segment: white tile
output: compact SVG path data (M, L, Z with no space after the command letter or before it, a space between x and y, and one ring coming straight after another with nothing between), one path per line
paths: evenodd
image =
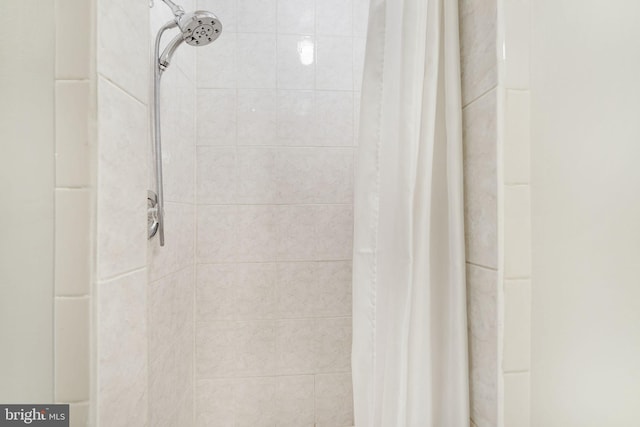
M277 313L279 318L292 318L311 317L316 315L320 295L318 291L318 263L314 262L281 262L277 264L277 275L276 279L277 295Z
M527 91L521 91L507 90L506 100L505 123L504 158L504 176L505 184L524 184L530 182L530 93Z
M348 37L320 36L317 42L317 66L316 89L323 90L353 90L353 39Z
M177 408L171 408L179 399L177 387L175 387L176 377L174 365L176 365L174 353L170 351L159 354L154 354L152 359L149 363L149 406L148 410L149 416L149 425L161 427L169 427L177 422L176 416L177 412Z
M279 90L277 97L277 134L280 144L285 145L311 145L313 141L313 137L314 133L308 130L314 129L315 123L315 91L299 91Z
M233 147L224 147L198 146L197 151L197 202L200 204L226 204L235 202L237 197L238 175L238 168L236 154L236 149Z
M354 79L354 90L359 91L361 90L363 78L364 67L366 48L366 38L362 37L356 37L353 42L354 52L354 67L353 71Z
M351 374L323 374L317 375L315 380L316 408L316 427L352 426L354 424L353 415L353 396Z
M354 111L353 102L353 93L345 91L318 91L315 95L316 109L315 132L316 144L324 146L351 146L353 143L353 115Z
M237 32L238 11L237 0L197 0L197 6L198 10L206 10L215 14L221 21L223 25L223 32Z
M317 255L319 259L328 260L346 260L351 259L352 255L353 227L353 208L349 205L328 205L319 207L317 221L318 251Z
M249 321L238 321L235 338L237 345L236 363L238 376L259 376L274 375L276 368L276 337L277 329L276 322L272 320L253 320Z
M238 206L228 206L198 205L196 240L196 260L200 263L225 262L237 260L238 246L238 219L237 221L238 210Z
M235 422L234 427L276 426L277 421L275 418L276 410L274 403L276 395L276 378L243 378L237 380L234 384L234 402Z
M277 177L276 150L272 148L262 148L238 147L238 200L243 203L274 203L276 200L278 182Z
M237 84L239 88L276 88L276 36L269 34L251 34L239 33L237 36Z
M278 202L283 203L351 203L353 195L353 153L351 148L347 149L319 148L310 147L308 148L283 148L278 151L276 163L278 174Z
M165 205L165 240L166 244L164 247L160 247L156 239L150 240L148 244L148 264L150 269L149 276L150 280L156 280L171 273L176 272L192 264L194 259L195 243L195 219L196 211L193 205L168 202Z
M275 33L277 20L276 15L276 0L237 0L238 4L238 31L248 33Z
M325 190L321 185L321 174L322 158L323 150L314 148L282 148L277 152L278 189L277 198L283 203L309 203L315 201L319 201L317 191Z
M111 1L100 1L97 5L97 58L98 72L143 102L147 102L149 91L149 47L150 43L149 30L149 18L148 3L143 1L115 0ZM75 23L71 28L76 29Z
M178 404L175 417L175 421L172 421L170 425L177 425L183 423L186 425L191 426L195 425L195 406L193 380L193 375L185 377L190 381L189 385ZM192 369L192 367L185 363L186 369Z
M196 300L196 318L198 322L203 323L213 320L218 320L233 319L236 314L236 288L237 270L241 264L197 264L197 271Z
M327 148L322 155L318 170L320 170L318 192L318 199L330 203L338 203L351 204L353 200L354 160L354 153L352 148Z
M211 45L196 49L197 75L197 84L199 88L236 88L237 82L236 45L237 47L236 34L224 29L222 35Z
M530 413L530 373L514 373L512 374L505 374L504 379L504 426L527 427L531 426Z
M352 308L352 270L350 261L334 261L332 262L323 262L317 263L317 298L315 310L316 315L323 316L351 316Z
M56 296L79 296L89 294L90 272L89 274L90 222L91 222L89 192L85 190L70 190L56 189L55 194L55 290Z
M318 361L318 347L317 324L315 319L287 319L287 320L277 320L277 370L278 374L294 374L315 373Z
M314 378L311 374L306 376L285 376L277 377L276 382L275 404L276 410L276 419L278 427L314 427L315 418L314 385Z
M144 426L147 422L147 404L148 400L147 373L147 327L146 316L147 310L146 297L147 271L143 269L109 282L99 284L97 296L98 318L98 353L97 358L98 424L119 427L128 427L134 418Z
M531 248L532 244L531 229L531 198L529 186L525 185L519 186L505 186L504 193L504 262L505 278L523 278L530 277L531 273Z
M497 296L498 276L496 271L467 264L467 302L469 345L470 391L471 417L479 427L489 427L497 425L498 409L497 380L498 376L497 365L498 352L497 335Z
M235 380L229 379L198 379L196 382L196 426L201 427L227 427L235 425L234 397L233 388Z
M55 109L56 149L56 187L81 187L89 185L89 149L88 142L89 138L88 131L89 109L89 83L85 81L56 81L56 105Z
M195 166L195 132L191 131L193 137L189 137L190 145L177 146L169 143L170 141L163 137L162 146L163 172L164 198L165 202L184 203L194 203L196 190Z
M277 6L278 34L314 34L315 30L315 7L314 0L277 0Z
M276 226L277 222L275 207L266 205L260 206L243 205L238 207L237 217L238 231L238 239L237 237L238 249L237 260L248 262L256 262L277 261L277 244L278 238Z
M318 359L317 372L323 373L340 372L351 372L351 366L352 325L350 316L346 318L325 318L317 319L318 349Z
M235 89L199 89L197 95L197 129L198 145L236 145L236 109L237 95Z
M497 263L497 158L496 91L493 90L467 107L463 109L464 182L465 202L465 231L467 255L467 260L476 264L496 268Z
M321 0L316 3L316 30L318 35L326 35L351 36L353 31L353 0Z
M88 296L79 298L55 298L55 401L63 402L85 401L89 399L90 374L89 369L90 364L89 355L89 329L90 321Z
M150 425L169 426L188 421L178 408L172 408L178 405L189 405L185 400L191 399L194 331L193 322L194 277L193 268L189 267L177 273L172 274L150 284L149 289L149 403Z
M276 279L276 264L272 263L248 263L239 265L237 270L236 287L235 286L236 298L235 302L236 310L235 315L241 319L265 319L274 318L277 310Z
M278 225L277 237L278 253L277 251L278 260L292 261L299 260L310 260L317 259L317 243L316 232L317 208L307 205L297 206L280 206L277 213Z
M238 145L275 145L277 140L276 117L276 91L272 89L238 89L237 112L237 119Z
M361 103L361 92L354 92L354 146L358 146L359 130L360 119Z
M316 41L312 36L296 35L279 35L277 43L277 87L280 89L313 89L315 84L316 74Z
M98 109L101 119L98 125L98 151L99 163L97 192L98 196L97 239L97 278L102 279L146 265L147 225L146 211L148 180L147 167L149 160L148 150L149 144L147 131L148 123L147 111L144 105L103 79L98 80Z
M504 284L504 302L505 306L504 311L504 334L503 367L504 372L524 371L530 369L531 345L531 280L506 280Z
M370 0L353 0L354 13L353 20L353 32L354 36L359 37L366 37L368 24L369 6Z
M196 126L196 92L193 82L181 71L176 69L165 74L161 96L161 118L164 189L165 200L174 202L193 203L195 195L195 174L194 174Z
M55 44L56 48L55 75L56 79L88 79L91 60L90 38L91 30L91 3L81 0L55 0L56 38ZM79 33L87 36L78 37Z
M205 323L199 321L196 325L196 379L200 379L220 377L226 377L232 375L236 375L238 371L238 361L237 357L238 349L238 321L224 320L226 321L208 321Z
M230 321L210 321L206 323L198 323L196 334L197 374L198 378L209 378L235 376L246 376L273 375L276 367L276 327L273 320L248 320L238 321L232 320Z
M89 414L90 412L89 403L71 403L69 410L69 417L70 427L87 427L89 420Z
M530 55L531 14L529 1L507 1L504 3L505 41L505 87L509 89L530 89Z
M189 266L177 272L169 274L149 284L148 289L148 332L150 361L154 361L157 357L166 353L177 354L176 348L180 346L180 341L186 335L193 341L193 329L195 276L193 267Z
M497 23L497 2L481 0L464 0L459 3L461 56L462 92L463 105L467 105L497 84L497 52L496 45Z

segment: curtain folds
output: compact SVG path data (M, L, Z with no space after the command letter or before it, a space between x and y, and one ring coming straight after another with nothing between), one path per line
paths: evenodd
M461 107L457 0L371 0L363 87L355 203L353 331L353 378L356 427L469 427L469 411L463 198Z

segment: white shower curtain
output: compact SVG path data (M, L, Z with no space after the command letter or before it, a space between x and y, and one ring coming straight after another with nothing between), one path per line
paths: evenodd
M464 243L461 110L457 0L371 0L364 76L355 204L353 338L353 378L356 427L469 427L469 405Z

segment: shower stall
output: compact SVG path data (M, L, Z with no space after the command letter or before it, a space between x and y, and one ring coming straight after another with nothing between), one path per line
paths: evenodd
M459 256L455 268L415 269L410 278L449 274L466 283L467 351L455 351L458 374L468 367L468 378L456 378L459 391L469 387L469 426L480 427L601 426L614 419L621 425L639 425L633 397L638 395L637 272L638 240L637 114L638 34L633 5L617 0L604 7L595 1L377 0L366 0L185 0L179 5L167 0L5 0L0 18L0 384L0 404L68 404L71 427L255 427L372 427L359 422L357 409L401 420L404 394L416 388L412 374L433 366L407 355L446 323L445 296L464 302L461 288L441 294L389 292L377 302L410 301L383 330L397 341L388 350L377 396L394 397L367 408L370 397L351 378L366 363L352 359L352 344L376 338L366 323L354 333L353 322L376 303L352 278L378 274L381 263L356 271L353 242L360 242L360 261L371 254L366 249L407 232L407 220L376 233L354 235L354 224L379 212L354 209L354 199L380 207L379 199L356 188L356 173L383 164L411 181L409 186L384 187L394 201L445 176L465 190L450 197L465 211L454 211L457 227L424 225L420 210L396 210L411 213L411 244L433 230L452 232L429 255ZM404 163L391 156L358 157L376 135L371 102L402 92L408 103L387 103L399 140L410 134L445 136L463 142L458 154L435 150L402 151ZM427 402L450 403L450 383L442 380ZM448 126L418 126L431 110L445 114ZM389 67L395 54L405 61L403 79L389 79ZM464 307L456 312L457 349L464 347ZM395 247L382 255L412 264L415 259ZM406 82L417 76L434 84L419 92ZM466 395L448 413L467 418ZM399 371L404 375L400 393L386 380ZM410 108L421 97L433 100L433 110ZM373 43L400 34L382 53ZM388 84L362 98L376 77ZM445 319L421 329L425 313ZM434 296L433 311L414 309ZM448 45L441 69L434 56ZM413 412L427 413L419 398ZM428 51L413 40L430 40ZM426 159L433 168L417 168Z
M3 74L3 93L10 93L16 115L12 134L2 133L12 155L2 157L3 182L19 179L25 186L8 197L11 230L2 244L2 339L13 352L0 351L1 404L33 402L70 404L71 426L307 426L346 427L354 425L351 370L352 316L352 257L354 174L369 1L365 0L185 0L180 6L161 0L9 1L11 16L32 16L44 36L21 55L17 22L3 19L2 48L15 62L10 70L15 92Z
M354 424L351 367L352 323L352 261L354 174L369 1L365 0L186 0L180 5L161 0L9 1L10 16L32 16L44 36L21 53L18 22L3 19L1 46L11 59L10 78L3 77L3 93L10 95L13 113L1 132L10 156L2 156L3 183L18 179L24 186L5 195L12 210L3 211L3 227L0 337L13 352L0 351L0 403L69 403L71 426L287 426L349 427ZM478 364L474 371L491 378L492 371ZM468 57L483 53L479 49L462 46ZM491 409L497 398L490 396L482 404Z

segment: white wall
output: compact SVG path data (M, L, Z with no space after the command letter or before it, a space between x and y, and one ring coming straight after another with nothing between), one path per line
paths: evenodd
M2 350L0 356L0 401L8 403L51 402L53 398L53 275L54 221L54 35L53 2L15 0L2 3L3 11L0 17L0 50L3 61L0 71L0 146L2 150L0 161L0 338ZM16 16L28 17L30 24L38 28L39 37L24 37L24 26Z
M592 0L539 0L533 3L532 105L533 299L532 360L532 423L533 427L578 426L623 426L640 425L640 412L637 405L640 394L640 222L640 78L640 4L623 0L612 0L605 3Z
M196 191L197 212L196 351L196 408L198 425L216 425L351 426L353 422L350 365L351 333L351 286L353 161L368 1L362 0L199 0L197 6L217 13L224 25L223 35L210 47L197 48L197 168Z
M498 414L497 325L498 256L497 155L497 101L498 69L496 43L497 31L497 0L459 0L459 11L462 77L465 213L466 255L467 263L467 298L470 372L470 406L473 425L479 427L496 427Z
M162 138L166 231L166 245L160 248L157 236L148 242L149 281L148 294L148 322L149 380L148 389L150 426L175 425L192 426L194 411L194 308L195 278L195 112L196 104L195 65L196 48L183 44L176 53L169 68L162 76L161 96ZM173 18L171 11L162 1L156 1L154 7L150 9L150 41L154 41L158 29ZM187 12L195 10L195 0L180 1ZM165 35L163 46L176 34L174 30ZM156 188L151 182L148 188ZM197 49L212 49L208 46Z
M147 310L148 268L146 222L146 203L148 184L149 144L148 134L149 52L149 1L97 0L96 4L97 72L97 174L96 263L95 283L96 297L96 386L97 398L95 403L96 425L104 427L137 425L148 426L148 347Z
M0 401L21 403L40 402L69 403L71 427L87 425L90 394L90 264L89 260L90 208L90 176L88 120L91 111L89 77L91 28L90 3L83 0L9 1L0 20L0 49L3 54L0 81L2 112L0 116L0 138L3 154L0 158L1 183L0 240L0 340L3 350L0 355ZM41 37L26 39L22 36L23 25L14 16L29 16L31 23L39 28Z

